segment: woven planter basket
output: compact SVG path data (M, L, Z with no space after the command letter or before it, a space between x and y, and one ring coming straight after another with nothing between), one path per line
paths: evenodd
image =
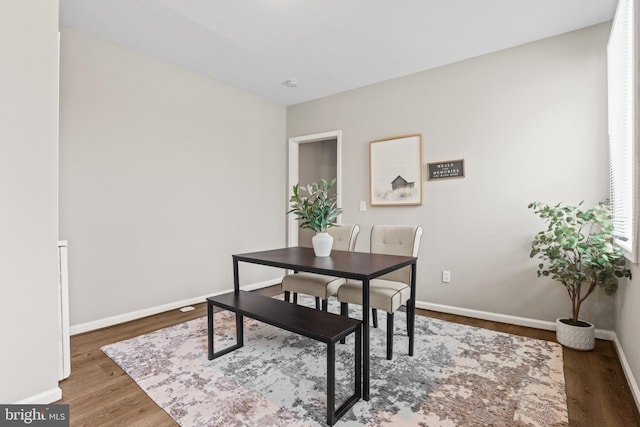
M594 349L595 343L595 329L594 325L587 322L588 326L575 326L567 324L561 321L561 319L556 319L556 329L557 341L564 346L574 349L586 351Z

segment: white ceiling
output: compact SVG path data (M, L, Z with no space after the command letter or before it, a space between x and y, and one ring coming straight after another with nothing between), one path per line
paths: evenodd
M63 25L92 33L116 43L178 65L285 105L290 105L428 69L611 20L618 0L60 0L60 20ZM299 87L289 88L283 83L289 79L298 79Z

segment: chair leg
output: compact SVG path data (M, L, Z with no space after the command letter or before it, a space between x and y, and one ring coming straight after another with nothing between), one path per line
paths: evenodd
M286 302L290 302L290 293L291 295L290 291L284 291L284 298Z
M328 300L326 299L322 299L321 303L321 307L322 311L328 312Z
M316 310L319 310L320 308L320 299L319 297L315 297L315 306Z
M394 318L394 313L387 313L387 360L392 360L393 354L393 340Z
M348 316L348 303L342 302L340 304L340 315L343 316ZM343 344L345 343L345 339L344 338L340 340L340 343Z
M372 314L373 326L374 328L378 328L378 324L377 309L373 308L372 309Z
M298 303L298 294L299 293L295 292L293 294L293 303L296 304Z

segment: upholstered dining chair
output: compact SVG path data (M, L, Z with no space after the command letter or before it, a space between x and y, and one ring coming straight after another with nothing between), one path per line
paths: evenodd
M387 359L392 361L393 351L393 345L394 313L411 299L410 287L411 279L411 268L408 266L379 277L370 281L370 304L373 310L374 327L377 326L377 309L387 311ZM371 253L417 257L423 231L421 226L411 225L374 225L371 230L370 247ZM349 303L362 305L362 282L350 280L338 288L337 297L341 304L341 315L347 315ZM407 319L409 314L407 309Z
M289 274L282 278L282 288L285 294L285 300L289 303L291 291L294 293L294 303L297 303L297 294L300 293L314 296L316 301L316 308L327 312L328 298L336 295L338 288L346 282L346 279L330 276L312 273L302 273ZM355 247L356 242L360 229L358 224L341 224L330 228L326 231L334 238L333 243L332 250L345 251L353 251ZM320 307L320 300L323 305Z

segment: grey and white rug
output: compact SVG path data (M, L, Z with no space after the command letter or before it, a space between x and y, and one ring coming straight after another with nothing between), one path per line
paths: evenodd
M386 361L385 313L380 313L380 328L371 330L371 398L368 402L360 400L337 422L338 426L568 426L561 346L555 343L522 337L416 316L415 356L409 357L404 313L396 313L393 361ZM244 347L212 361L207 360L207 325L204 317L192 321L103 347L103 351L111 358L161 407L182 426L311 426L326 425L326 345L246 318ZM338 345L336 357L338 404L353 391L353 335L345 345ZM228 311L215 314L217 350L235 341L235 316ZM360 307L353 307L350 316L360 318ZM301 297L300 303L312 306L313 299ZM331 303L330 312L340 312L336 302Z

